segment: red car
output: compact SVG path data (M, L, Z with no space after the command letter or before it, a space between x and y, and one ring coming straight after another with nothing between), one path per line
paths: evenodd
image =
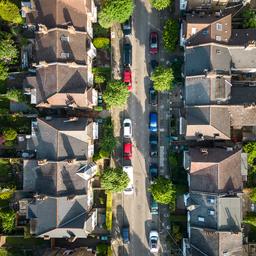
M150 53L153 54L157 54L158 52L158 36L157 32L151 32L150 35L150 39L149 43Z
M132 143L124 143L123 146L123 156L125 160L131 160L132 154Z
M124 71L123 76L123 82L127 84L127 87L130 92L132 89L132 74L130 68L126 68Z

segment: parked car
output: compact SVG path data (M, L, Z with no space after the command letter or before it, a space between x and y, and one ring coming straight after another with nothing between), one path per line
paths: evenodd
M125 43L123 49L123 58L124 66L127 66L132 65L132 47L130 43Z
M132 136L132 123L131 119L127 119L129 118L125 119L124 118L123 125L123 134L124 138L131 138Z
M154 199L152 195L151 194L150 207L150 211L152 215L157 215L158 213L158 204Z
M154 89L153 86L150 86L149 91L149 103L153 106L157 106L158 101L157 97L157 93Z
M159 235L157 231L153 230L151 232L150 230L149 238L149 242L150 252L155 253L157 253L159 249Z
M153 157L158 155L158 139L157 134L150 134L149 142L150 144L150 156Z
M153 60L150 61L151 71L151 73L155 70L156 66L157 68L159 64L158 61L157 61L153 59Z
M130 17L129 19L122 24L123 33L126 37L126 35L130 35L132 31L132 18Z
M127 195L132 195L133 193L134 188L133 181L133 167L131 166L124 166L123 169L124 172L126 172L129 178L129 182L127 186L124 190L124 194Z
M149 117L149 128L150 132L157 132L158 130L158 120L157 113L155 112L150 112Z
M155 163L151 163L149 167L149 170L150 178L152 182L158 177L158 165Z
M159 45L158 40L158 36L157 32L151 32L150 35L149 46L151 55L152 54L157 54L158 52L158 46L159 48L158 43Z
M127 87L130 92L132 89L132 73L130 68L128 67L126 67L123 74L123 82L127 84Z
M129 226L124 226L122 229L122 234L123 242L124 244L128 244L130 241L130 235Z
M132 154L132 143L124 143L123 146L123 156L125 160L131 160Z

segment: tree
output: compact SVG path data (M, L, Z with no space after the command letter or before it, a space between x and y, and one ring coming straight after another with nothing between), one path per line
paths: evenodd
M19 102L25 101L24 100L24 95L21 90L15 89L12 89L8 90L6 94L6 98L7 98L12 101Z
M160 10L167 8L172 2L172 0L151 0L152 5L155 9Z
M179 25L178 21L171 18L166 21L166 22L163 29L163 39L164 47L168 50L172 52L175 51L176 48L178 43L179 35Z
M250 192L249 194L250 198L253 203L256 203L256 188L253 188Z
M244 152L248 154L248 159L247 157L248 164L250 168L252 173L256 173L256 142L250 142L243 146L243 148Z
M0 48L0 61L3 63L8 64L12 64L16 63L18 55L18 51L13 40L11 39L11 35L10 35L6 33L1 33Z
M113 81L112 81L107 84L107 87L103 94L103 99L109 108L110 107L114 107L121 106L125 105L129 95L129 92L127 88L126 84L121 81L117 80Z
M243 222L244 223L251 225L255 227L256 227L256 214L253 212L249 213L248 213L244 219Z
M0 80L3 81L7 79L8 77L8 68L5 64L0 62Z
M96 251L97 255L101 256L105 256L107 255L108 245L106 244L100 243L102 244L98 244L96 247Z
M109 38L102 37L98 37L93 39L93 45L96 47L94 48L101 49L108 49L110 46L110 42Z
M159 65L161 66L156 67L152 74L150 79L153 81L154 85L154 89L157 91L167 91L172 89L173 88L173 84L174 78L173 72L171 68L167 68L163 66Z
M15 187L8 187L10 188L6 187L8 188L1 189L0 194L0 199L3 200L7 200L11 198L16 189Z
M170 180L163 177L158 177L150 187L149 190L151 192L154 199L156 201L162 204L170 204L175 202L176 196L176 190L174 186Z
M256 28L256 13L255 11L250 9L246 9L243 13L242 15L243 17L243 27L246 28Z
M112 169L114 168L107 168L109 169L105 169L101 178L101 185L106 191L113 192L122 192L127 186L129 182L129 178L126 172L125 172L120 168Z
M10 141L15 140L17 136L17 132L12 128L5 128L3 131L3 135L5 139L5 140Z
M16 216L15 212L10 210L11 211L2 211L1 210L0 215L2 226L2 228L4 232L8 233L12 232L15 228L15 220Z
M8 0L2 0L0 3L0 19L2 19L4 21L16 24L21 24L23 21L21 16L19 10L18 6L17 6L13 3Z
M108 0L104 1L104 4L98 15L100 25L105 28L110 28L113 24L118 23L122 23L129 19L129 18L132 14L134 6L133 1L134 0Z
M99 73L95 73L97 74L94 74L94 82L97 84L103 84L106 80L105 76Z

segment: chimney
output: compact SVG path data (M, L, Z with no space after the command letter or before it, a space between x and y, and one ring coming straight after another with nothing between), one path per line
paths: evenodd
M208 155L208 149L206 148L201 148L200 151L202 155Z
M45 34L49 33L48 32L48 30L46 26L42 24L37 25L39 26L39 32Z
M75 34L76 32L76 31L74 27L75 26L68 26L68 32L71 34Z

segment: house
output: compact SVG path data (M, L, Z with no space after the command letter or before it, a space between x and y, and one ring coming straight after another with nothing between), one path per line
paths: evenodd
M40 64L36 70L36 76L29 76L25 78L23 86L25 93L31 95L31 104L35 104L37 107L58 108L69 107L82 109L91 108L97 105L98 98L96 90L89 85L88 81L87 70L87 66L78 65L75 63L49 63L51 64L43 63L45 64Z
M86 238L89 233L91 233L97 224L97 210L92 208L93 202L93 198L92 181L97 169L95 164L89 164L85 161L64 161L58 162L54 161L30 160L24 160L23 191L33 193L33 197L20 200L23 205L20 215L24 214L29 221L31 234L45 239L56 238L67 238L71 239L80 238Z
M94 139L96 139L98 135L97 124L90 119L84 118L37 118L36 122L32 122L32 139L29 145L30 149L36 150L37 154L37 159L42 160L54 161L73 160L91 160L94 152Z

